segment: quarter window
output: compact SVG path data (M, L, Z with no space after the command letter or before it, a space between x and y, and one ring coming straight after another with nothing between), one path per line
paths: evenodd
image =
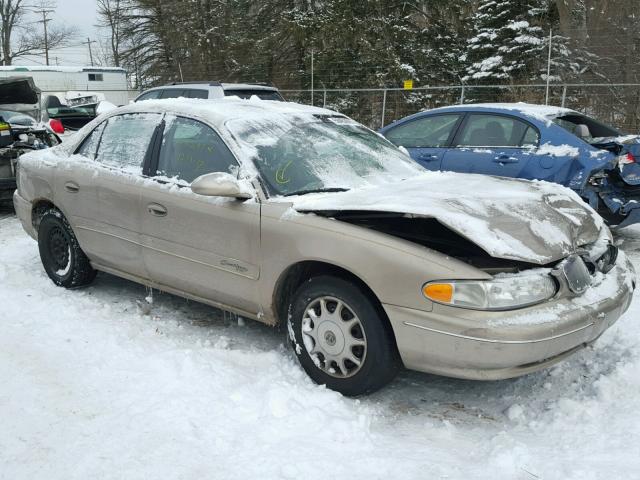
M128 114L111 117L106 123L98 149L97 160L106 165L123 169L132 173L141 174L143 162L155 129L161 119L161 115L144 113L142 114Z
M97 150L102 133L107 122L103 122L97 127L85 138L80 147L76 152L77 155L83 156L92 160L96 159Z
M433 147L445 147L451 134L457 123L459 115L453 114L448 115L438 115L425 117L405 123L393 129L386 133L387 138L394 144L408 148Z
M190 183L196 178L204 174L215 172L222 172L231 173L237 162L222 139L208 126L198 121L181 117L168 117L158 162L157 175L180 179Z
M537 130L526 123L514 117L497 115L471 114L461 132L456 146L463 147L513 147L534 146L538 144L539 136Z

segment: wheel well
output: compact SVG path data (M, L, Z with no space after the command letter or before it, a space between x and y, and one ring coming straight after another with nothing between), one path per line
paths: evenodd
M53 208L56 208L54 204L47 200L39 200L33 205L31 218L33 227L37 233L39 226L41 220L44 213Z
M358 286L371 300L383 319L388 330L390 336L397 348L395 337L391 325L379 299L367 284L357 276L351 272L343 268L329 263L318 261L303 261L291 266L281 275L274 293L274 309L277 323L281 324L286 318L289 305L292 297L301 285L312 278L323 275L327 275L337 277L351 282Z

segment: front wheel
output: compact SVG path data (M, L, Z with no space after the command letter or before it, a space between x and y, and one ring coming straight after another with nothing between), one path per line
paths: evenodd
M70 225L58 209L49 209L41 218L38 230L38 243L41 260L46 273L55 284L67 288L76 288L90 284L96 276L96 271L92 268L88 259L80 247Z
M314 381L349 396L354 396L370 393L384 386L393 379L399 368L398 354L392 334L381 312L367 294L352 283L336 277L321 276L304 283L297 291L290 306L288 322L288 334L290 342L302 367Z

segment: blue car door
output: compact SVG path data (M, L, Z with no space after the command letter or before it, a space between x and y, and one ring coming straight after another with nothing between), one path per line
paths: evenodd
M384 131L384 135L395 145L406 148L412 158L429 170L440 170L443 157L455 134L463 115L459 113L441 113L443 114L424 115L409 119L405 122Z
M527 178L529 162L536 161L535 148L539 141L539 132L534 126L523 120L513 116L487 113L470 113L461 126L452 143L451 148L447 150L442 160L441 169L456 172L475 173L509 177Z

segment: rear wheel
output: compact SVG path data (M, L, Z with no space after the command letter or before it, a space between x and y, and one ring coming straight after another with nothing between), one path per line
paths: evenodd
M40 255L43 266L47 274L56 285L68 288L76 288L90 284L96 276L96 271L92 268L88 259L80 247L74 234L65 217L56 209L49 209L41 218L38 230L38 242Z
M385 322L383 314L369 296L351 282L335 277L321 276L304 283L295 294L289 310L288 329L289 339L302 367L314 381L349 396L353 396L370 393L382 387L394 378L399 368L399 361L393 337Z

